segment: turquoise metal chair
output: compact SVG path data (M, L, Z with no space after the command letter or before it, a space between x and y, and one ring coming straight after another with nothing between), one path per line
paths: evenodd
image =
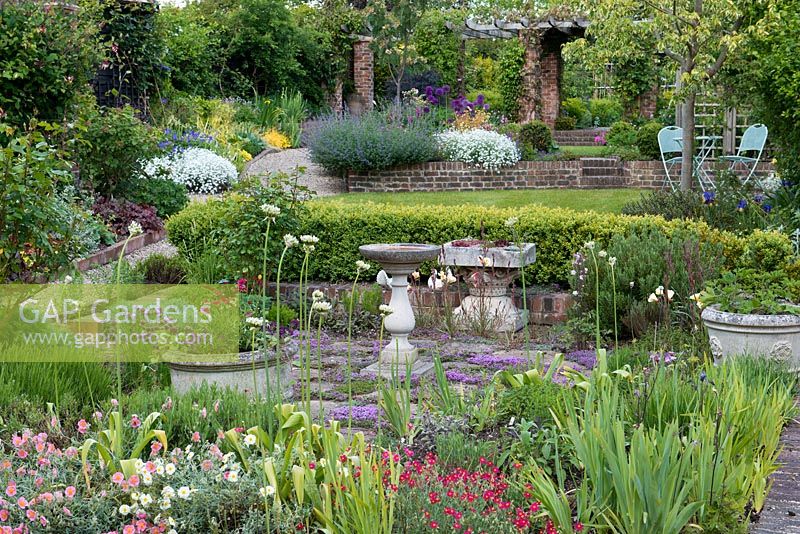
M681 141L683 133L682 128L674 126L669 126L661 129L658 134L658 141L665 172L665 178L664 187L670 186L674 192L679 185L679 176L674 176L671 172L675 166L681 163L682 159L682 146ZM680 154L677 156L668 156L676 153Z
M768 128L762 123L752 125L746 129L743 135L736 155L726 156L721 156L719 160L731 162L729 170L734 171L737 165L743 166L747 174L743 181L746 184L752 177L755 172L765 146L768 134ZM749 157L744 154L752 152L755 153L755 157Z

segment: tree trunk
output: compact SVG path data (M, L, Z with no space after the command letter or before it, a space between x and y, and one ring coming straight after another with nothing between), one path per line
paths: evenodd
M690 190L693 186L693 167L694 147L695 115L694 111L696 96L695 92L691 92L682 103L682 126L683 130L682 141L683 149L682 153L681 174L681 190Z

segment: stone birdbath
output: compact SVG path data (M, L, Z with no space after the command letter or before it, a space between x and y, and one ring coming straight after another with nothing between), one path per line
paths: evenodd
M393 312L384 319L384 329L392 338L381 351L378 362L367 367L361 372L391 377L393 371L405 377L406 367L410 362L413 376L421 376L432 369L432 363L418 360L419 350L408 339L415 326L415 319L408 295L408 276L413 272L425 261L437 259L441 247L435 245L400 243L396 244L371 244L358 247L362 256L381 265L387 276L391 291L391 299L389 304Z
M442 249L441 264L467 270L466 280L469 290L469 295L463 299L460 306L453 311L454 315L462 325L467 326L470 321L491 321L495 332L515 332L523 328L528 320L527 313L518 309L509 293L509 288L525 266L535 262L535 243L522 243L521 247L505 242L488 242L477 240L459 240L446 243Z

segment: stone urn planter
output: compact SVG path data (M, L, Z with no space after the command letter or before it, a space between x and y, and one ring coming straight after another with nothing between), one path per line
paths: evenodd
M712 353L718 362L730 356L743 355L743 354L774 359L788 364L793 371L800 371L800 315L775 315L741 314L721 311L714 305L703 310L702 318L707 329Z
M267 378L265 372L265 362L269 367L269 377L270 389L275 395L280 387L284 399L288 399L292 393L291 359L297 352L297 347L285 347L279 371L275 354L268 351L266 363L261 351L242 352L235 355L221 355L217 358L206 358L210 361L195 362L187 361L186 355L182 355L173 362L168 363L173 388L179 393L186 393L192 388L205 383L223 388L238 389L252 395L254 391L254 383L260 396L264 396L267 390ZM254 381L253 361L255 357L255 379Z
M466 327L470 321L491 321L495 332L515 332L523 328L529 319L526 312L518 309L509 293L509 289L514 280L520 275L522 268L535 262L535 243L522 243L521 248L513 244L497 243L487 243L476 240L461 240L446 243L442 249L441 264L467 270L466 280L469 290L469 295L463 299L460 306L453 311L454 315L460 324Z

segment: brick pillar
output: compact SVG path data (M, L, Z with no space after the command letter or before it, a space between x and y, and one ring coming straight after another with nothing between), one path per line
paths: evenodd
M374 98L374 57L373 52L370 47L371 37L360 37L353 43L353 53L354 61L353 65L354 79L354 86L355 92L350 101L351 112L355 114L372 110Z
M543 51L541 59L541 109L540 118L550 126L553 127L560 110L560 84L563 64L561 56L560 46L549 47Z
M640 116L644 118L651 119L655 116L657 108L657 100L659 89L658 84L646 92L637 97L638 103L638 111Z
M542 79L541 62L542 51L541 42L541 33L536 30L528 29L520 32L519 37L525 50L524 61L521 71L521 78L522 88L519 99L519 113L517 120L521 123L527 123L541 118Z

